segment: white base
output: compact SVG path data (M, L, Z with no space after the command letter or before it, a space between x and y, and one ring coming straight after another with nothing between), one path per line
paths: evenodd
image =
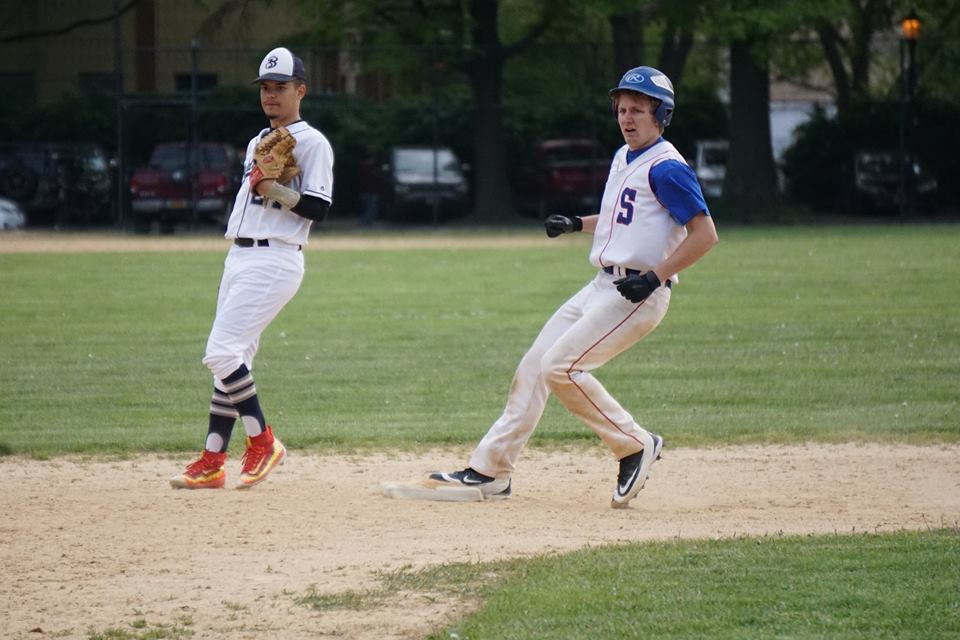
M382 482L383 493L387 498L456 502L474 502L483 500L483 495L479 488L455 486L426 486L422 484L389 482Z

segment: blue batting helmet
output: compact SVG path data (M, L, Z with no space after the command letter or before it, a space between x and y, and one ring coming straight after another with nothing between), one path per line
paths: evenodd
M618 86L609 91L610 97L615 97L616 93L625 90L638 92L659 100L660 104L656 109L654 116L657 122L664 127L670 124L675 106L673 85L669 78L660 71L652 67L641 66L629 70L623 75Z

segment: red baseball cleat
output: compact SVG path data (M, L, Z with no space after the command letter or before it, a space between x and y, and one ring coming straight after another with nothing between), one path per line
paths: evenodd
M221 488L225 487L226 473L224 467L228 454L204 450L200 458L194 462L188 465L184 473L170 479L171 486L175 488L199 489L208 488Z
M264 432L252 438L247 437L247 447L243 457L243 465L240 480L235 488L239 489L249 488L265 480L275 467L283 463L286 453L285 446L272 434L272 428L268 425Z

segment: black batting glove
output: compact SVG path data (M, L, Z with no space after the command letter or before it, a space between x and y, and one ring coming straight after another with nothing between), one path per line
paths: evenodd
M639 303L646 299L654 290L662 285L657 275L652 271L648 271L640 275L634 274L617 280L613 283L624 298L633 303Z
M547 236L553 238L565 233L582 231L583 223L581 217L569 217L562 215L552 215L545 219L544 224Z

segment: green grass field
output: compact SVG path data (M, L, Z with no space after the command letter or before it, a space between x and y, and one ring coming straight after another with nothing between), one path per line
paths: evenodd
M868 442L957 443L960 439L957 382L960 378L960 226L722 229L720 246L680 279L667 320L651 337L600 371L598 376L640 420L667 436L673 446L709 446L733 443ZM588 238L545 245L541 248L308 252L308 273L298 296L265 333L254 371L267 416L291 447L341 451L473 444L499 414L515 366L549 314L593 275L586 261ZM919 533L634 544L494 565L452 565L387 579L388 588L417 590L416 581L485 599L481 610L431 638L960 638L960 538L956 527ZM134 455L143 452L195 452L204 438L211 381L200 361L214 309L222 252L131 254L0 254L4 290L0 353L0 453L47 457L70 453ZM552 402L531 445L595 443L595 437Z
M533 561L513 562L483 567L492 585L479 589L486 599L484 608L447 630L430 636L430 640L466 639L531 640L575 640L587 638L759 640L769 638L913 639L960 638L960 534L953 529L932 532L873 535L734 539L714 541L684 541L603 547ZM454 571L447 567L427 573L421 580L455 585L481 580L475 567ZM395 585L401 587L412 580L396 579Z
M723 232L720 246L681 277L666 321L647 340L602 369L598 376L641 422L667 435L674 447L746 442L851 441L888 439L932 442L960 440L957 382L960 372L960 259L958 226L737 230ZM544 244L542 249L504 249L308 252L308 273L298 295L264 334L254 371L267 416L291 447L403 447L475 441L498 415L517 362L552 311L592 276L585 258L588 238L575 245ZM193 451L204 437L211 382L201 359L214 308L223 253L189 253L0 255L0 270L4 275L4 321L0 330L0 451L44 456L72 452ZM594 440L594 436L552 401L532 445Z

